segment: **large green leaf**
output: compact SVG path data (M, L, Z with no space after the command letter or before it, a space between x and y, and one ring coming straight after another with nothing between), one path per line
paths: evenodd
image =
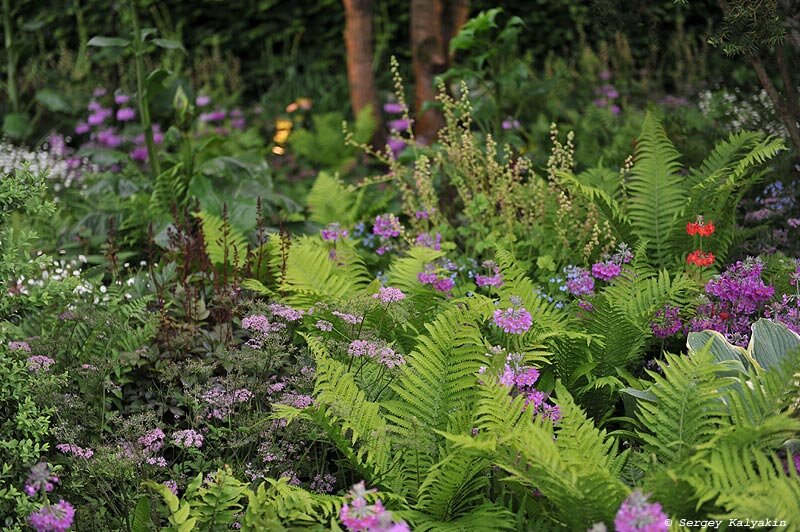
M752 327L751 341L748 347L753 359L764 369L768 370L781 364L787 352L800 348L800 336L781 324L765 319L759 319Z

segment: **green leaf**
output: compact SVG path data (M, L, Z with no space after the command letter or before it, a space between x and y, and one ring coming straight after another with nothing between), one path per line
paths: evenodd
M783 325L766 319L759 319L752 327L751 341L748 349L751 353L754 360L764 369L768 370L781 364L787 352L800 348L800 337Z
M69 104L56 92L51 89L45 88L40 90L36 93L35 100L42 105L48 110L54 112L69 112L71 109Z
M156 38L151 41L156 45L161 48L170 50L177 49L181 50L185 52L183 45L179 41L168 39Z
M3 133L14 139L23 139L30 131L30 124L26 115L21 113L13 113L5 115L3 122Z
M147 496L143 496L138 501L130 518L131 522L131 532L149 532L153 528L150 514L151 510L149 500Z
M115 37L95 36L90 39L87 44L90 46L103 47L126 47L130 42L126 39Z

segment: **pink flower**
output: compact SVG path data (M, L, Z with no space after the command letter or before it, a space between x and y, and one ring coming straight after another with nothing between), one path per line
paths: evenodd
M41 508L30 515L29 520L32 527L39 532L60 532L67 531L72 525L75 514L75 508L68 502L62 499L57 504L46 504Z
M388 287L381 287L378 293L372 295L373 299L380 299L382 302L387 303L397 302L402 300L406 297L404 293L400 290L396 288Z
M596 278L603 280L608 281L620 275L621 271L620 265L610 261L595 263L592 267L592 275Z
M136 115L135 110L129 107L124 107L117 110L116 115L116 119L121 122L130 121L135 119Z
M201 434L192 429L174 431L172 437L172 442L179 447L188 448L192 447L199 448L203 446L204 439Z
M41 371L49 372L49 367L55 364L55 360L49 357L42 355L34 355L27 358L28 369L30 372L37 373Z
M494 312L493 318L495 325L499 327L505 332L511 334L522 334L528 331L532 324L532 315L523 307L517 308L509 308L505 311L498 309Z

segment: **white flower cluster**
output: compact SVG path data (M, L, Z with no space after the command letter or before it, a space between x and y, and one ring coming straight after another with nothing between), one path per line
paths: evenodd
M36 150L31 150L23 146L16 146L6 141L0 141L0 175L4 175L26 167L34 174L44 173L53 183L53 190L57 192L70 187L81 179L84 173L97 171L97 167L89 162L88 158L76 158L67 144L69 140L58 134L52 134L46 143Z
M732 91L725 89L714 91L708 90L698 93L698 107L704 115L714 114L722 116L727 120L726 126L729 131L736 132L744 130L761 130L771 135L788 138L788 133L784 125L776 116L771 102L765 90L759 92L755 94L743 94L741 90L737 88Z

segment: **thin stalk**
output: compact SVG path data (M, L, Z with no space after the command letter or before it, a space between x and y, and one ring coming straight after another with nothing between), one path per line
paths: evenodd
M140 25L135 3L135 0L130 0L130 6L134 30L133 41L133 48L135 60L137 87L137 97L141 118L142 124L144 128L145 141L154 182L160 174L160 165L157 155L153 135L152 124L149 109L149 104L144 93L144 65L143 56L144 52Z

